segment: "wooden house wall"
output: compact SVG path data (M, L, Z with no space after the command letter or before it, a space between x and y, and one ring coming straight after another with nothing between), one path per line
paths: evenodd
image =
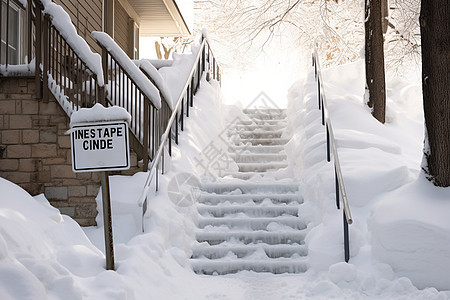
M102 12L103 0L53 0L58 4L62 6L71 18L72 22L77 29L79 35L83 37L94 52L100 53L101 49L99 45L93 39L90 34L93 31L102 31Z

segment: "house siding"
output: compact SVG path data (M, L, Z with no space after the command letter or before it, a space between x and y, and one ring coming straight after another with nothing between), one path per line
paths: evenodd
M115 41L126 53L130 58L134 58L132 51L130 54L130 50L132 47L129 42L132 40L133 32L131 29L130 23L132 19L130 17L122 6L118 0L115 0L115 4L114 33L114 37Z
M35 99L35 77L3 77L0 81L0 176L19 185L32 195L44 193L49 202L63 213L70 216L82 226L90 226L96 224L97 207L95 199L98 193L100 185L100 172L74 173L72 169L70 136L65 134L69 128L69 119L59 104L52 96L47 103ZM132 169L112 174L131 175L141 170L138 166L136 153L130 152Z
M102 31L102 14L103 0L55 0L55 3L60 4L69 15L79 35L83 37L94 52L101 53L101 48L93 38L92 38L90 33L93 31Z

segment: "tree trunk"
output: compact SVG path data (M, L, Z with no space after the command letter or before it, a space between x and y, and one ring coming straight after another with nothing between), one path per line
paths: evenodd
M389 5L388 0L381 0L381 4L382 20L382 30L383 34L386 34L388 27L388 19L387 19L389 15Z
M384 124L385 122L385 108L386 104L385 85L384 55L382 25L381 0L366 0L365 5L365 50L366 80L366 90L368 90L368 105L372 110L372 115L380 122Z
M449 14L450 16L449 2L440 0L427 0L421 2L420 23L421 34L422 62L422 78L423 100L426 131L424 153L427 164L424 169L429 179L437 186L446 187L450 186L450 98L449 91L450 77L449 73L450 55L450 38L449 34L450 30Z

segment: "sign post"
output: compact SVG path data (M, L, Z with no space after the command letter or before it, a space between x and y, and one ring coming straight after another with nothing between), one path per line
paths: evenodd
M113 234L112 229L111 206L109 180L108 171L125 170L130 168L129 142L128 131L128 123L121 120L119 121L97 122L76 124L72 126L70 132L71 136L72 168L74 172L101 172L102 196L105 243L106 270L115 270L114 261Z
M109 180L109 176L107 171L101 173L102 195L103 213L104 230L105 242L106 270L115 270L114 261L114 248L113 244L112 221L111 214L110 195Z

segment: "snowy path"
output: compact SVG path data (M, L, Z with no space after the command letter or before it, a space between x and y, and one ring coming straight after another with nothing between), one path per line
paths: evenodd
M280 169L287 167L286 155L283 146L289 141L281 135L286 125L286 110L270 109L260 109L258 110L245 110L244 113L249 117L249 121L240 121L230 129L230 157L234 159L238 167L238 171L225 173L226 178L214 183L204 184L197 206L200 217L197 223L196 237L198 244L194 246L191 264L195 272L201 274L216 274L220 275L239 272L245 270L278 274L285 273L299 273L307 271L307 250L304 243L306 225L297 215L303 200L296 183L275 180L273 174ZM260 180L246 181L257 174Z

